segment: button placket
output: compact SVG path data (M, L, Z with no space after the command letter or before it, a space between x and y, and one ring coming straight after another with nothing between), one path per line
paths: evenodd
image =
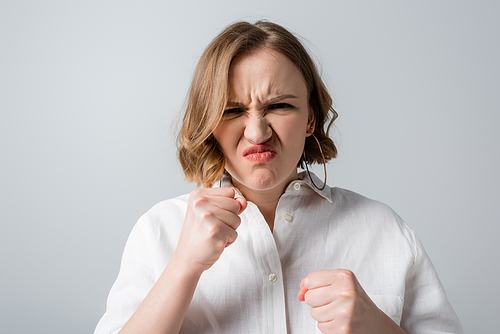
M255 258L259 269L259 275L262 280L262 301L261 305L264 316L262 327L264 333L274 333L287 334L285 296L282 275L281 263L277 244L272 232L271 233L263 216L255 204L249 202L248 208L243 213L247 218L253 222L252 228L247 228L253 242L258 245L255 250ZM283 217L284 211L278 212L276 218Z

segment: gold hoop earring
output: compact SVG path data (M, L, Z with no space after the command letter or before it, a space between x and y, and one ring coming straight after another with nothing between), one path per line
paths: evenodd
M327 174L326 161L320 144L317 138L311 132L311 134L316 141L318 145L322 158L323 162L325 179L324 182L323 186L321 188L317 186L314 182L309 170L308 167L307 159L305 153L305 149L303 152L304 162L306 169L308 175L313 185L317 190L321 191L326 188L327 180Z

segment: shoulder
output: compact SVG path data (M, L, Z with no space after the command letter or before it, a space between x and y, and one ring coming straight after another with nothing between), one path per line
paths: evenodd
M376 200L371 199L353 191L341 188L335 187L331 189L331 197L334 205L339 209L354 211L358 213L381 214L397 215L395 213L389 206L383 203Z
M336 187L331 189L332 195L333 205L335 212L351 223L372 231L383 232L393 235L397 234L404 237L411 245L415 243L415 233L396 212L388 205L379 201L371 199L352 191Z
M157 233L159 229L171 228L177 230L181 228L185 216L189 194L185 194L180 196L162 201L156 204L140 217L134 228L135 229Z
M177 213L185 213L189 196L189 194L184 194L177 197L165 200L162 201L156 204L143 215L143 217L153 218L162 217L166 215L171 215Z

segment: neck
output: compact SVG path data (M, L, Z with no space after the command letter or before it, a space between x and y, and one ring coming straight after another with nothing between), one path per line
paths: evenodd
M249 201L253 203L257 206L264 217L266 221L272 232L274 227L274 222L277 205L279 200L281 196L284 192L289 183L297 178L296 174L295 177L291 177L280 184L274 188L262 190L249 188L244 185L233 179L233 183L240 191L245 198Z
M262 194L257 196L248 195L244 194L245 198L252 202L257 206L264 217L272 233L273 232L275 215L276 210L279 199L282 193L277 194L279 195L266 194Z

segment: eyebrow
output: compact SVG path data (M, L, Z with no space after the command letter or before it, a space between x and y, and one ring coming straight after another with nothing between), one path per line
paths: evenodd
M277 96L269 100L262 104L272 104L278 102L282 100L289 99L297 99L298 97L292 94L284 94ZM226 106L229 107L240 107L244 106L244 104L237 102L228 101Z

